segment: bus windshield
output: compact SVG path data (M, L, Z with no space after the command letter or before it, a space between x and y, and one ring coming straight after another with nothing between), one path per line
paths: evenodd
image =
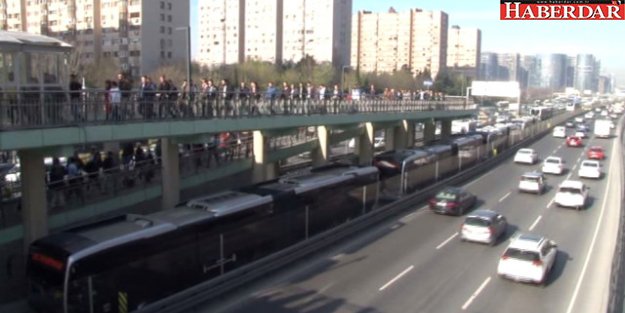
M36 248L32 248L29 254L28 263L28 277L30 285L29 296L29 302L31 306L37 309L42 309L46 312L61 312L63 301L63 289L65 266L63 259L46 251L40 251Z

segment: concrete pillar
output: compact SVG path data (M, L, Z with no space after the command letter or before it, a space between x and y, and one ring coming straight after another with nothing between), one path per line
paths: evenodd
M452 120L442 120L441 123L441 138L444 139L451 137L452 132Z
M374 128L372 123L369 122L365 124L365 132L359 136L356 140L356 148L355 152L357 153L360 165L371 165L374 151L373 147L374 139Z
M404 120L403 122L402 120L403 127L405 131L405 135L406 139L405 140L407 149L408 148L413 148L415 145L415 123L412 121Z
M273 179L279 176L279 167L277 163L271 163L267 164L267 156L268 138L264 136L262 132L257 130L253 132L253 146L254 154L253 177L253 182L256 183L265 181Z
M396 127L390 127L385 129L384 134L384 140L385 144L384 149L386 151L396 150L395 144L396 132Z
M329 143L330 135L330 130L325 126L318 126L317 131L319 143L319 147L312 151L312 166L319 166L327 164L330 160L330 150L331 148Z
M35 240L40 238L48 234L48 223L47 202L45 178L46 174L44 166L44 156L42 151L34 150L22 150L18 152L20 160L21 178L21 189L22 193L21 202L21 207L24 231L24 243L26 248Z
M432 120L428 120L423 123L424 124L423 135L423 139L424 145L427 145L431 143L435 140L436 127L436 123Z
M162 174L162 208L165 209L174 208L180 201L180 179L179 162L178 145L174 143L171 139L163 138L161 140Z

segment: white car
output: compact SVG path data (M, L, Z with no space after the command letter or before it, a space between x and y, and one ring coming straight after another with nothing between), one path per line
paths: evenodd
M581 130L577 130L574 135L575 136L581 138L587 138L587 134L586 132Z
M528 148L523 148L518 150L514 158L514 162L516 163L520 163L533 164L537 161L538 157L536 152L534 149Z
M601 176L601 165L599 161L593 160L584 160L580 165L580 167L578 171L578 176L581 178L590 178L599 179Z
M521 176L520 181L518 187L519 191L524 192L528 192L540 194L544 192L545 188L544 175L539 172L529 172L531 173L526 173Z
M591 111L591 112L586 113L585 116L586 119L590 119L594 118L594 112Z
M566 136L566 128L563 126L555 126L553 130L553 137L560 138L565 138Z
M587 188L583 182L579 181L569 180L565 180L559 187L554 200L555 204L562 207L571 207L580 210L585 206L587 197Z
M559 157L550 156L545 159L543 163L542 170L543 173L548 173L557 175L561 175L563 173L564 169L564 161Z
M511 279L517 281L527 282L541 284L545 284L551 269L555 263L557 255L557 245L552 241L542 236L530 234L520 234L517 238L513 239L500 258L497 269L497 272L500 277Z

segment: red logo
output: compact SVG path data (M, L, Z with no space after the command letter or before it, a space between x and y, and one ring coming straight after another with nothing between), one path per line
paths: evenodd
M625 20L625 5L623 0L534 0L530 1L520 0L500 0L500 19L503 20Z

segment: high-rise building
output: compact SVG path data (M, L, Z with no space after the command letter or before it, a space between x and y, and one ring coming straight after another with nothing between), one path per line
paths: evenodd
M391 72L395 70L409 69L415 74L428 70L434 79L439 71L445 68L447 64L447 46L448 16L445 12L416 9L399 13L392 8L386 13L374 13L367 11L360 11L352 19L351 65L363 72Z
M540 87L552 89L556 91L562 91L566 86L567 55L561 54L544 54L537 57L540 74Z
M487 81L494 81L499 80L499 69L498 54L491 52L485 52L481 53L480 60L480 66L479 79Z
M476 28L461 28L455 25L449 29L447 50L447 67L456 71L462 71L465 75L477 78L479 70L481 47L481 30Z
M595 58L592 54L579 54L577 56L575 78L575 88L581 91L589 90L594 92L598 90L598 82L599 76L600 64Z
M185 60L188 51L179 47L188 47L186 36L177 30L189 26L189 0L56 0L38 1L16 0L0 0L0 24L4 30L29 32L55 37L73 44L81 64L93 63L100 58L112 58L118 60L123 70L129 71L135 76L153 71L162 65L178 63Z
M210 66L239 63L248 60L268 61L273 63L296 62L307 56L311 56L318 62L331 62L338 67L349 64L352 0L235 0L208 0L201 2L199 14L200 31L199 46L199 63Z
M521 85L526 87L535 88L540 86L540 69L538 60L536 56L532 55L525 55L522 59L522 68L524 73L524 77L521 81Z
M520 72L520 55L517 53L501 53L497 55L498 63L498 75L497 73L498 80L507 81L521 81Z

